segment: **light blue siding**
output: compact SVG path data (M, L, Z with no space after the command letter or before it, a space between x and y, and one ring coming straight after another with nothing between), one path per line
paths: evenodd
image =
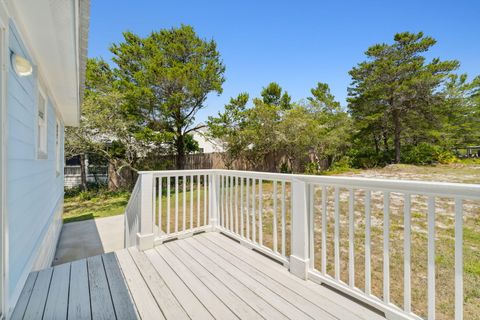
M18 77L8 62L9 68L8 76L7 105L7 202L9 248L8 258L9 270L9 295L11 300L16 300L30 271L40 264L48 264L55 249L56 239L59 229L63 199L63 160L60 175L56 175L56 114L51 100L47 95L47 143L48 159L38 161L36 148L37 138L37 74L26 77ZM23 55L31 60L18 33L10 22L9 45L11 50ZM61 123L61 149L63 159L63 127ZM54 248L43 248L46 246Z

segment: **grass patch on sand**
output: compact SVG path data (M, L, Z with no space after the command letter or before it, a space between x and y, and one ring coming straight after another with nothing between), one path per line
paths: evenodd
M130 196L130 192L83 192L78 195L71 197L66 197L64 203L64 208L63 219L64 223L106 217L123 214Z

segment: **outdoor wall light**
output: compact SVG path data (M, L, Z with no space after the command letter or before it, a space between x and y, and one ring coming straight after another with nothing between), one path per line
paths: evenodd
M17 75L22 77L31 75L33 71L33 69L32 65L29 60L13 52L11 54L11 60L12 66L14 70Z

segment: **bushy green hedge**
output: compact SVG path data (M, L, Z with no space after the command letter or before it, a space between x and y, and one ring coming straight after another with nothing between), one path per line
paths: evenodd
M351 163L352 167L365 169L384 166L390 163L390 159L392 159L393 155L392 151L388 152L377 153L374 148L366 148L365 147L358 149L353 149L348 153L350 160L351 158Z
M411 164L418 164L423 165L437 163L447 164L455 162L457 159L451 151L443 149L442 147L423 142L422 142L414 146L409 146L405 147L402 151L402 163Z

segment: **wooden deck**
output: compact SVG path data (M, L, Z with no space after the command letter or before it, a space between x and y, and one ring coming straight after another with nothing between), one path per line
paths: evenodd
M134 248L126 249L57 266L30 274L11 319L216 319L384 319L380 315L323 286L296 278L282 266L216 232L211 232L167 243L142 253Z

